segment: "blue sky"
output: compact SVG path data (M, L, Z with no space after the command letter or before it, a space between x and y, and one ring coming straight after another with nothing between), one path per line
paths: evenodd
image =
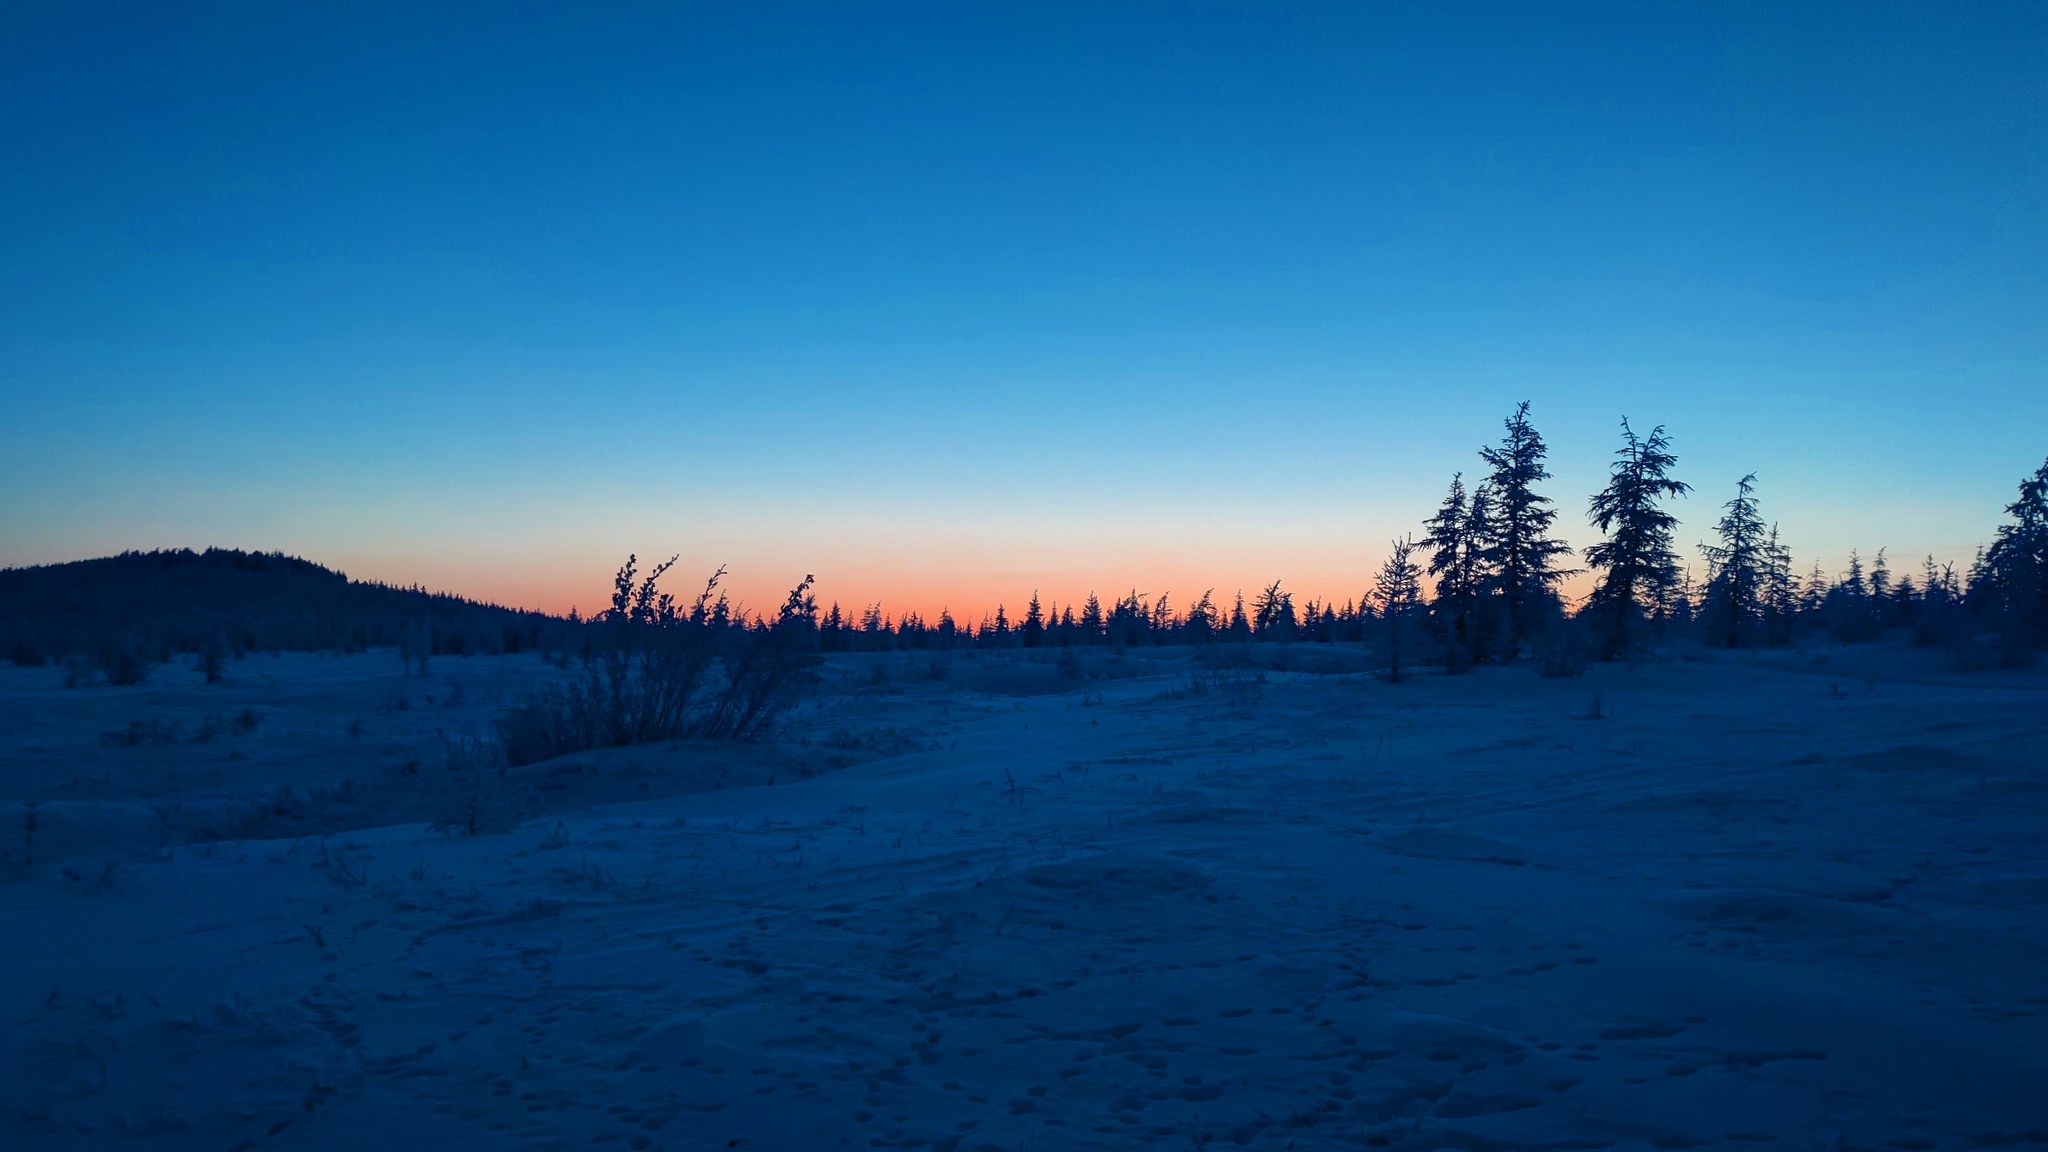
M1271 580L1339 599L1363 589L1389 538L1414 528L1522 398L1551 442L1561 527L1578 545L1622 417L1670 426L1693 497L1680 510L1692 543L1746 471L1800 559L1839 569L1851 547L1965 560L2048 443L2048 9L2039 5L1052 5L568 7L562 6L12 5L0 43L0 489L0 565L159 546L282 548L367 576L556 609L597 602L626 550L732 565L741 592L761 604L809 570L828 599L956 610L1130 588L1188 596Z

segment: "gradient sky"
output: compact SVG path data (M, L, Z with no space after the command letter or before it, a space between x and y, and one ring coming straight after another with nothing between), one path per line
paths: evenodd
M684 553L683 572L730 564L739 595L762 608L809 570L826 600L957 612L1123 590L1228 596L1278 577L1305 595L1353 596L1522 398L1551 444L1561 529L1578 545L1622 418L1670 427L1693 498L1679 508L1690 547L1746 471L1805 567L1841 568L1851 548L1966 561L2048 442L2048 4L1550 4L668 5L118 5L9 3L0 51L0 566L182 545L282 549L368 577L554 610L599 604L622 555Z

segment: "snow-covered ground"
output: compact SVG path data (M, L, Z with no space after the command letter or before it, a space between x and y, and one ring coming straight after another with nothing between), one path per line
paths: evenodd
M766 745L632 748L521 769L509 781L532 819L477 837L427 827L464 817L462 741L547 670L536 658L441 660L405 679L393 655L251 657L213 689L176 667L133 689L64 689L55 670L0 669L0 926L0 1148L1060 1149L1065 1148L1963 1148L2048 1145L2048 678L2036 673L1955 675L1909 649L1819 650L1601 667L1566 681L1515 668L1389 685L1359 674L1356 654L1299 649L1294 671L1199 674L1183 652L1092 653L1079 681L1034 654L841 658L826 670L835 685ZM38 797L31 868L25 801Z

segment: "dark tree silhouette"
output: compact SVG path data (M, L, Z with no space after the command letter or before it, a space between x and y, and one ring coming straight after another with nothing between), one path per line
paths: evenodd
M1252 630L1245 609L1244 599L1241 589L1236 594L1232 611L1226 631L1226 639L1235 643L1243 643L1251 638Z
M1704 614L1709 642L1731 648L1747 641L1762 618L1762 596L1768 564L1767 537L1754 494L1755 474L1751 473L1739 480L1737 495L1724 506L1724 514L1715 527L1721 543L1700 545L1709 567Z
M1188 642L1199 645L1209 643L1214 637L1217 627L1217 610L1213 602L1213 588L1205 591L1189 610L1183 625Z
M1099 644L1105 633L1105 620L1102 606L1096 594L1092 590L1086 599L1079 622L1082 634L1083 643L1089 645Z
M355 651L404 644L414 649L413 666L431 655L509 653L570 642L579 622L491 605L455 596L350 579L342 573L281 553L181 549L143 552L52 565L0 570L0 657L29 667L73 657L83 676L96 672L111 681L136 681L176 653L197 653L203 671L209 650L221 661L256 651Z
M1431 623L1453 653L1469 656L1472 648L1471 627L1477 592L1474 565L1477 549L1471 533L1471 507L1461 473L1454 474L1445 499L1434 516L1426 521L1423 542L1431 551L1426 571L1435 581Z
M1872 638L1876 630L1876 618L1871 608L1870 586L1859 550L1852 550L1847 571L1828 591L1821 611L1827 628L1841 642L1860 642Z
M1646 616L1663 610L1678 580L1678 564L1672 538L1677 519L1659 505L1662 499L1684 496L1691 487L1669 475L1676 462L1663 426L1656 426L1647 437L1637 437L1626 418L1622 419L1623 443L1612 466L1609 485L1591 499L1590 521L1608 537L1584 550L1588 566L1603 573L1584 609L1600 631L1600 650L1604 659L1616 659L1636 646Z
M1037 648L1043 644L1046 629L1044 613L1042 608L1038 591L1034 590L1027 608L1027 614L1020 626L1021 645L1026 648Z
M1775 646L1790 642L1800 609L1800 595L1796 580L1792 573L1792 557L1789 548L1782 543L1777 523L1773 523L1766 538L1763 552L1765 564L1760 592L1766 642Z
M1820 561L1816 559L1800 592L1799 609L1802 615L1815 618L1822 612L1832 589L1832 584Z
M1281 581L1277 580L1264 589L1255 600L1253 626L1257 638L1263 641L1289 641L1296 638L1299 622L1291 593L1282 590Z
M1410 537L1393 541L1392 551L1377 575L1370 601L1379 611L1386 624L1389 646L1389 682L1398 682L1401 678L1402 642L1407 620L1420 603L1422 570L1413 558L1418 546Z
M1536 485L1551 476L1545 465L1548 449L1528 418L1529 404L1523 401L1504 423L1506 432L1499 446L1481 449L1481 456L1491 470L1486 486L1492 494L1486 543L1480 555L1486 566L1485 589L1501 600L1507 631L1507 656L1559 607L1556 586L1573 571L1554 566L1573 551L1564 542L1548 535L1556 513L1549 499L1536 492Z
M1997 529L1993 542L1976 566L1971 591L1972 600L1981 600L2010 647L2015 649L2048 643L2048 460L2020 485L2018 498L2005 509L2011 520Z

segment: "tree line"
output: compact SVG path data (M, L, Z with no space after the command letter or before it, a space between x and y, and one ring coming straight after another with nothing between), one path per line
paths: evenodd
M1800 574L1789 544L1764 513L1755 473L1736 480L1693 564L1685 562L1670 504L1691 494L1665 427L1642 432L1623 418L1606 485L1589 499L1586 519L1603 537L1579 554L1555 534L1559 510L1546 493L1548 449L1523 402L1504 421L1500 440L1480 448L1473 478L1459 470L1418 537L1401 537L1366 590L1342 602L1298 597L1279 580L1223 603L1212 588L1186 603L1140 591L1061 605L1033 593L1019 615L1003 604L976 619L886 613L880 603L820 608L807 580L771 618L729 602L716 572L688 613L690 630L712 637L775 634L778 653L793 646L817 653L967 648L1018 649L1262 643L1380 643L1388 649L1396 676L1404 659L1459 669L1563 650L1580 659L1620 659L1678 639L1724 647L1783 645L1814 634L1854 643L1902 628L1924 643L1983 649L2000 662L2021 662L2048 643L2048 462L2022 482L1991 542L1962 570L1929 556L1901 571L1883 549L1831 575L1816 563ZM548 650L565 661L617 651L622 604L589 620L515 611L416 589L361 583L302 559L211 548L127 554L102 560L0 571L0 645L17 664L87 659L109 680L131 681L174 653L200 653L210 661L254 650L355 650L398 645L409 663L430 655ZM1591 593L1572 604L1561 591L1567 578L1591 574Z
M1855 643L1905 628L1922 643L1963 645L1993 638L2001 660L2019 661L2048 643L2048 461L2022 484L1993 540L1963 571L1930 555L1901 572L1882 548L1869 559L1854 551L1844 572L1829 574L1818 563L1799 574L1789 543L1764 515L1754 472L1737 480L1693 566L1681 554L1671 502L1691 494L1664 426L1640 432L1624 417L1606 485L1588 501L1587 520L1603 537L1579 554L1554 533L1559 510L1541 488L1550 477L1547 447L1523 402L1506 418L1500 442L1482 447L1475 482L1457 472L1419 539L1399 538L1367 591L1342 603L1297 598L1277 581L1223 608L1211 588L1184 608L1135 590L1105 603L1093 592L1079 605L1044 604L1035 592L1019 619L1004 605L970 623L945 610L931 620L912 610L892 619L877 602L849 612L837 604L805 621L823 652L945 648L1050 648L1266 642L1386 642L1396 654L1412 628L1411 649L1452 668L1516 661L1543 643L1570 645L1597 659L1620 659L1681 638L1718 647L1781 646L1809 634ZM1591 574L1592 591L1574 604L1561 591L1568 577Z
M198 655L212 665L253 652L302 651L351 652L398 646L415 662L429 655L500 654L573 644L575 629L559 616L513 610L441 593L351 580L344 574L286 554L211 548L126 552L116 556L61 564L0 570L0 652L18 666L70 661L81 678L88 673L118 683L142 679L150 666L182 654Z

